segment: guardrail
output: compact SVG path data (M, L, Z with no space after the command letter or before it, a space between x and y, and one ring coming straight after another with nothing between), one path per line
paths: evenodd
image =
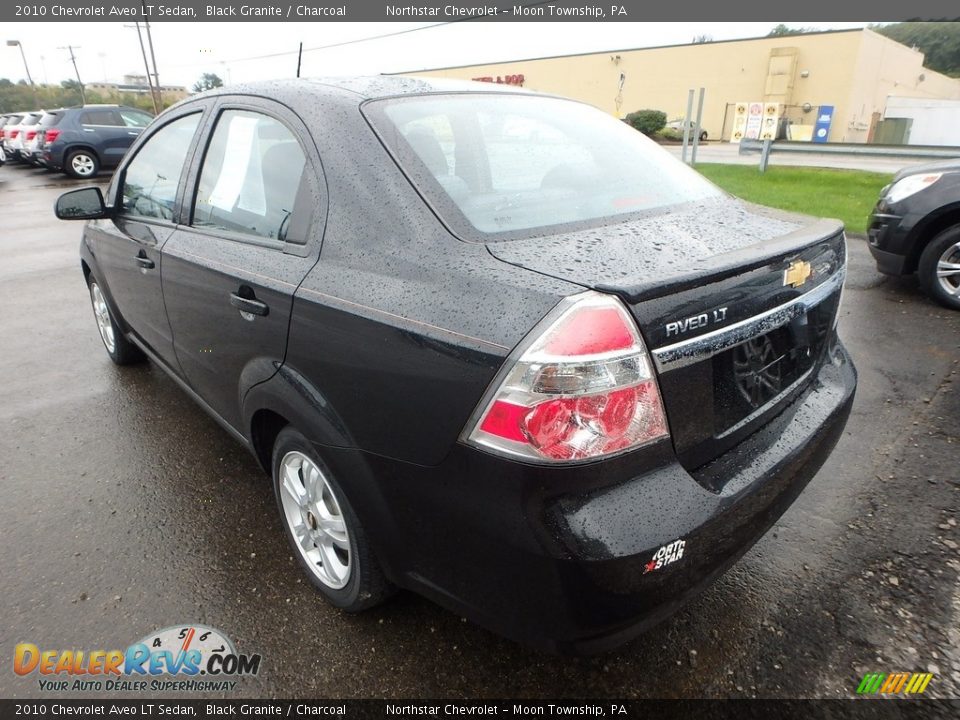
M873 156L907 158L942 158L947 159L960 158L960 147L904 145L885 145L850 143L820 143L789 141L779 141L743 139L740 143L739 154L760 153L760 171L765 171L770 153L784 152L862 156Z

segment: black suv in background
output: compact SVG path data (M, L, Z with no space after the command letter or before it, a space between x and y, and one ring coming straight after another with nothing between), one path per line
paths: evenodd
M37 159L42 164L76 178L94 178L101 168L114 167L120 162L129 147L153 118L149 113L132 107L113 105L87 105L48 111L41 121L44 129L41 151Z
M890 184L883 189L868 222L868 242L879 271L891 275L906 275L916 272L921 286L934 299L945 307L960 311L960 160L951 159L905 168L897 173Z

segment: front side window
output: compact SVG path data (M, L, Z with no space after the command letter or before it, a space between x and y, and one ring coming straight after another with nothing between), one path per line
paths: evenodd
M121 118L127 127L142 128L146 127L152 120L152 116L144 112L127 109L122 109L118 111Z
M534 96L476 93L453 95L432 95L376 101L363 107L366 114L403 169L452 228L469 238L481 232L483 240L534 234L552 226L601 224L616 216L657 211L667 206L722 195L717 188L629 126L594 108L576 102Z
M196 194L192 223L194 227L218 229L277 240L285 240L298 194L303 182L306 159L300 144L292 132L281 122L269 116L245 110L226 110L219 116L204 159Z
M202 114L198 112L180 118L165 125L152 134L124 170L121 195L121 214L146 218L172 220L178 185L190 145Z

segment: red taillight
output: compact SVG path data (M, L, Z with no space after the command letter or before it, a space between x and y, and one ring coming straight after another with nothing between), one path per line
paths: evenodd
M48 144L54 142L57 138L60 133L60 129L49 129L45 131L44 142Z
M465 441L497 452L540 462L564 462L593 459L628 450L668 436L669 432L652 365L631 315L616 298L594 292L588 292L563 300L512 354L464 434Z
M28 131L27 130L25 139L28 141L33 140L36 136L37 132L35 131Z
M17 136L20 130L14 129L10 131L10 135L11 139L15 139Z

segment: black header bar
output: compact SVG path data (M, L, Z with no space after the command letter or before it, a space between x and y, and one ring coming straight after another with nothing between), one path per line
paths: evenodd
M831 0L806 0L786 6L779 3L764 3L759 0L731 0L699 4L658 2L654 0L585 1L571 0L518 0L514 2L457 0L416 0L391 2L382 0L307 0L303 2L256 0L251 2L180 0L169 2L130 0L35 0L22 2L4 2L0 8L0 22L67 22L148 20L152 22L263 21L441 22L460 21L510 22L521 21L570 21L609 22L632 21L688 21L694 17L701 22L781 20L786 15L793 23L843 21L960 20L957 0L873 0L869 4Z

